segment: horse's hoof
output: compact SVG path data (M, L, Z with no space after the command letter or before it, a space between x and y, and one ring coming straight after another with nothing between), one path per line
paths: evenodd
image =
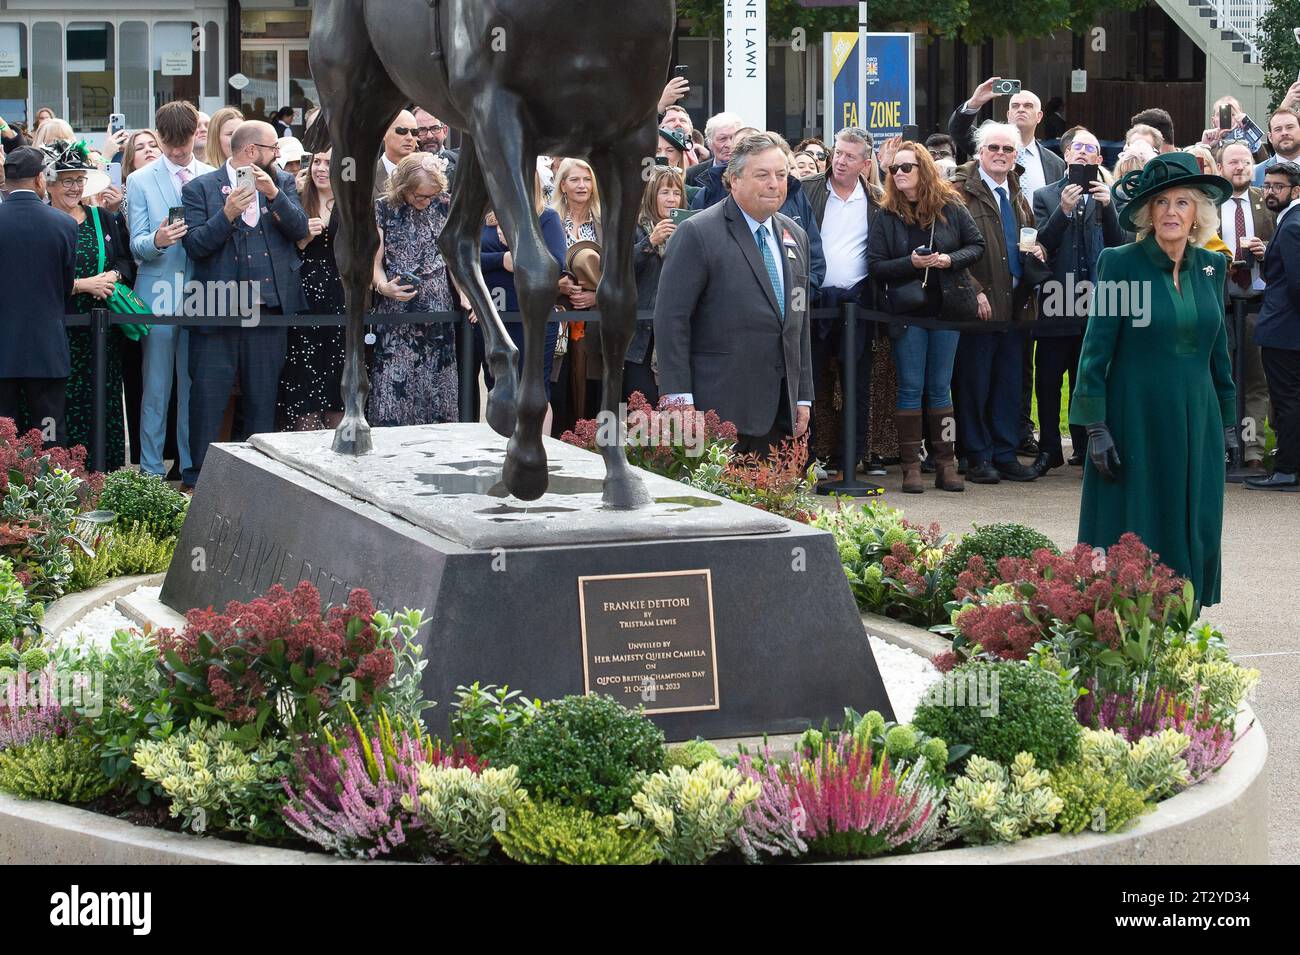
M649 506L653 501L640 476L633 472L621 475L607 475L603 483L602 501L606 506L617 509L630 510Z
M370 453L372 449L370 428L368 424L363 418L345 418L336 429L333 440L332 449L335 453L358 456Z
M513 436L517 419L516 402L513 381L507 386L504 379L497 379L488 395L485 415L488 423L494 432L508 439Z
M538 499L546 492L549 481L549 474L545 452L540 442L533 448L526 448L513 438L508 447L502 477L506 487L512 495L521 500L530 501Z

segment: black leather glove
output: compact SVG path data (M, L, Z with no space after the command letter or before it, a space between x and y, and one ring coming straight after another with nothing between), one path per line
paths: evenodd
M1112 435L1104 421L1086 425L1089 441L1088 452L1091 462L1104 479L1118 480L1121 464Z
M1241 445L1238 437L1237 430L1234 426L1226 426L1224 429L1225 447L1225 451L1230 452L1239 449Z

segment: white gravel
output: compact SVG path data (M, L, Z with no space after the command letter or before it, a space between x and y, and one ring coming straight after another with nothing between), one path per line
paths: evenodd
M118 630L140 629L135 621L118 611L113 600L96 607L83 616L79 621L56 636L56 641L60 646L78 643L88 643L106 648L109 644L112 636ZM161 590L161 586L141 586L132 593L157 600Z
M889 643L874 636L869 636L869 642L895 712L895 719L901 723L910 722L929 685L938 679L940 674L927 659L917 654Z
M69 645L81 643L88 643L107 648L114 633L118 630L128 630L137 627L134 621L117 611L112 601L99 606L89 612L76 623L65 629L57 636L56 641L59 645Z
M939 678L939 673L928 660L919 655L891 644L874 636L869 636L870 645L895 712L895 718L900 722L910 721L929 684ZM106 647L113 633L120 629L130 629L138 627L134 621L117 611L113 602L108 602L87 613L79 622L63 631L58 637L59 644L89 642ZM162 587L139 587L135 593L157 600Z

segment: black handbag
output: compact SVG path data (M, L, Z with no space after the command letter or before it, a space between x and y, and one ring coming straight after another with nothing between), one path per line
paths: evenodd
M968 268L955 270L949 287L944 289L941 316L945 321L975 321L978 317L978 302L973 279Z
M893 315L904 315L913 313L924 307L926 300L926 285L929 279L929 271L927 267L923 280L912 279L906 282L895 284L886 283L884 289L884 310ZM936 223L932 223L930 246L932 249Z

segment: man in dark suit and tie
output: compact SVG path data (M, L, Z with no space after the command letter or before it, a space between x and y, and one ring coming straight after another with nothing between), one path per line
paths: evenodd
M735 147L727 170L732 186L730 198L682 223L667 245L655 313L655 336L662 393L688 409L713 410L738 428L738 451L763 454L786 438L802 436L807 430L813 397L808 277L810 261L808 236L796 222L778 212L786 198L788 167L784 152L773 137L763 133L747 136Z
M33 426L43 431L46 445L64 445L65 386L70 370L70 357L63 317L73 288L77 227L73 218L46 205L44 169L51 160L40 149L24 146L11 150L4 159L7 200L0 204L0 286L6 291L0 297L0 417L14 418L20 433ZM28 414L25 420L18 413L25 396Z
M1261 356L1269 387L1277 445L1274 473L1268 477L1246 478L1245 487L1257 490L1300 491L1300 384L1300 267L1300 215L1295 211L1300 204L1300 165L1287 161L1271 165L1266 172L1264 187L1266 204L1277 216L1276 228L1263 260L1264 299L1253 339L1261 350Z
M1246 310L1246 335L1241 364L1245 415L1255 423L1242 437L1243 460L1250 477L1266 477L1267 472L1264 466L1265 442L1264 421L1271 418L1268 386L1259 348L1252 343L1265 288L1260 268L1267 244L1273 239L1276 215L1267 208L1263 190L1252 186L1255 163L1248 146L1239 142L1232 142L1223 148L1220 158L1223 175L1232 183L1233 195L1220 206L1220 236L1233 253L1234 260L1247 263L1230 269L1226 286L1229 308L1238 299L1244 299ZM1244 258L1237 253L1246 250Z
M183 485L194 486L209 444L218 438L227 400L238 377L245 434L231 435L234 440L274 430L278 384L288 344L285 327L259 327L260 314L294 314L305 310L299 275L301 263L295 243L308 235L308 221L298 199L293 177L273 167L278 150L276 132L269 123L254 121L242 123L231 139L231 157L224 166L190 181L182 190L187 230L181 242L193 265L193 278L205 290L204 301L223 300L222 315L239 315L242 326L196 326L189 345L191 468L182 475ZM256 188L238 187L238 169L252 168ZM258 304L250 316L245 306L255 300Z
M1069 373L1071 398L1076 383L1083 332L1075 323L1086 315L1076 314L1080 291L1096 281L1096 268L1102 249L1124 244L1125 239L1107 184L1097 175L1087 190L1064 177L1034 192L1033 207L1040 242L1046 251L1056 288L1046 288L1040 304L1040 319L1033 333L1036 340L1035 383L1040 420L1039 453L1034 466L1040 476L1065 463L1059 426L1061 386L1065 373ZM1098 139L1082 126L1065 131L1060 142L1070 165L1098 169L1102 157ZM1072 465L1081 466L1087 446L1086 429L1072 425Z

